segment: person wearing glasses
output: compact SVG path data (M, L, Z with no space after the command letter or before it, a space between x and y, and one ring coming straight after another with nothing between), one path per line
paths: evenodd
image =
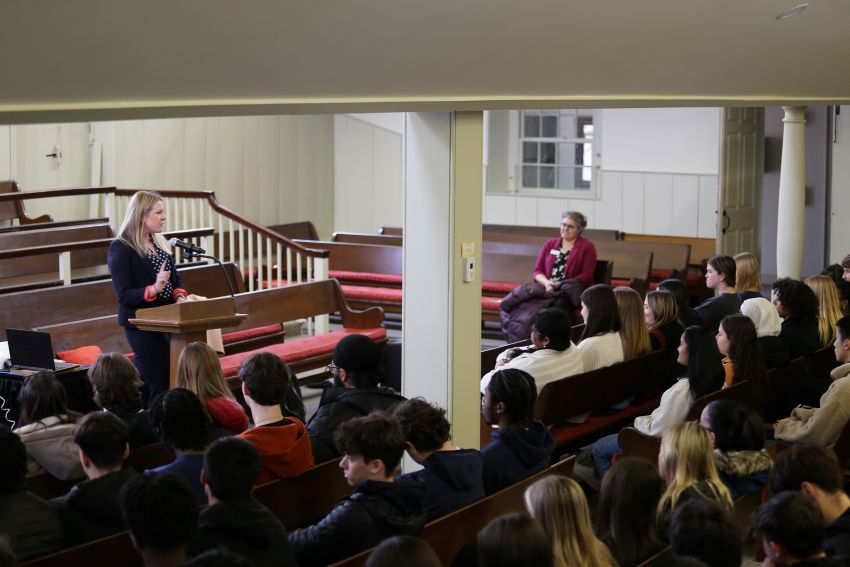
M326 368L333 376L333 385L324 389L317 411L306 425L311 441L316 462L321 463L341 456L334 442L334 433L342 423L353 417L365 416L374 410L389 410L405 399L391 388L381 385L383 378L379 370L381 359L381 352L377 345L367 336L359 334L351 334L346 336L337 343L332 356L332 363Z

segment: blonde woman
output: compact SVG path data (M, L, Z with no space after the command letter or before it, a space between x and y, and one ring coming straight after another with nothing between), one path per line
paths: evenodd
M632 360L651 351L650 337L644 319L642 296L635 290L625 286L620 286L613 289L621 322L620 336L623 346L624 360Z
M606 545L595 536L592 526L586 498L579 484L571 478L560 476L550 476L537 481L526 489L524 496L525 505L530 515L541 524L552 542L554 557L554 566L559 567L611 567L617 565Z
M647 327L652 351L663 350L675 351L679 345L684 328L679 321L679 310L676 298L671 292L662 290L649 291L644 302L644 321Z
M118 299L118 324L123 326L129 343L134 353L134 361L146 386L145 394L149 400L169 388L169 372L170 340L168 334L139 330L129 322L140 308L155 307L185 301L187 294L170 255L170 248L162 234L166 220L162 198L156 193L140 190L131 199L117 238L111 243L108 253L108 263L113 283Z
M814 275L804 281L814 292L818 300L819 309L818 316L818 330L822 347L830 346L835 340L835 330L837 321L842 317L837 287L833 280L827 276L821 275Z
M688 421L679 424L663 433L658 462L659 473L668 485L659 502L657 513L660 526L666 526L673 511L679 504L690 499L700 498L715 501L731 510L733 504L730 492L719 476L714 458L712 441L708 432L698 422Z
M207 419L238 434L248 429L248 419L244 409L240 406L227 386L222 374L218 357L214 350L205 343L193 342L185 347L178 360L176 387L190 390L202 401Z
M736 268L736 285L737 293L742 302L748 299L758 298L762 298L762 284L760 278L760 266L757 258L751 253L745 251L734 256Z

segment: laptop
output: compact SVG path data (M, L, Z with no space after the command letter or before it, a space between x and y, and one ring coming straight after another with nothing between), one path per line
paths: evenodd
M55 362L50 334L46 332L8 328L6 331L10 357L11 369L16 370L48 371L57 372L79 367L78 364Z

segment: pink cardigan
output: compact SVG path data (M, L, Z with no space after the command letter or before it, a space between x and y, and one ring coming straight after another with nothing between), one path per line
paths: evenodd
M580 236L576 239L565 269L565 279L575 278L588 287L594 283L593 279L597 258L595 245L590 241ZM540 252L534 270L534 278L539 274L544 274L547 278L551 277L552 269L556 256L550 253L553 250L559 250L563 239L559 237L547 241Z

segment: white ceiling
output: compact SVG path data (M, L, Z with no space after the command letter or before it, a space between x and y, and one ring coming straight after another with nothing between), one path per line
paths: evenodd
M0 52L3 61L0 88L0 123L83 119L218 114L351 112L594 106L598 107L751 104L821 104L850 101L850 0L808 0L809 8L794 18L778 22L775 16L805 0L143 0L1 0L0 7Z

